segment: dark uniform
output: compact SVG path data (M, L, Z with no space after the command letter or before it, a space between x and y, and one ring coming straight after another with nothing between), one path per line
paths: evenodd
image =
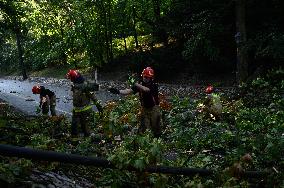
M79 83L75 81L73 86L72 87L73 97L73 101L72 122L72 128L71 133L74 137L78 135L78 125L79 123L84 134L84 136L89 136L90 134L89 128L93 121L94 120L93 115L92 105L92 101L96 102L97 100L93 92L88 91L84 89L86 84L84 81Z
M142 114L141 124L139 130L140 132L144 132L146 128L150 128L155 137L159 137L161 134L161 116L159 104L158 91L158 85L155 83L149 82L151 83L146 83L142 82L140 84L150 89L150 92L141 92L135 85L131 88L135 94L136 93L139 92L140 100L142 108Z
M42 114L47 115L50 109L50 111L52 116L55 116L56 114L56 109L55 111L56 103L56 96L54 92L50 90L45 88L44 86L40 86L40 106L42 110ZM47 97L47 95L49 99L49 103L47 103L46 99Z

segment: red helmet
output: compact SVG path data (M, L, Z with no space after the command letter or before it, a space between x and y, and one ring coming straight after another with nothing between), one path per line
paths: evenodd
M40 94L41 88L39 85L34 85L36 86L33 86L32 90L33 94Z
M141 76L150 77L148 78L153 78L154 76L154 70L150 67L145 67L147 68L143 69Z
M72 82L74 80L81 75L79 73L77 70L72 69L70 70L69 70L65 77L68 79L71 79Z
M212 93L214 89L213 86L210 85L206 88L205 93L210 94Z

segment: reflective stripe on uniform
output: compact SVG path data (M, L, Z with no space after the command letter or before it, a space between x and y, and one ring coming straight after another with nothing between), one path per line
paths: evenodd
M92 108L92 105L87 105L89 106L79 107L74 107L73 110L75 112L83 112L88 110Z

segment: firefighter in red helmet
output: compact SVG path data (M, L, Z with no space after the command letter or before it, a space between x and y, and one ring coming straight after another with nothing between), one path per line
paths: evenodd
M39 106L41 110L43 115L48 115L49 111L50 111L52 116L55 116L56 114L56 109L55 111L56 103L56 96L54 92L50 90L45 88L44 86L36 85L32 88L33 95L34 94L39 94L40 96L40 104Z
M154 71L151 67L147 67L144 69L143 70L141 74L141 77L153 79L154 77Z
M83 75L82 77L78 70L70 69L72 70L69 70L67 74L65 76L66 78L71 80L73 82L80 83L82 82L83 84L84 80Z
M205 88L206 97L205 97L201 111L207 115L208 116L215 120L219 120L221 118L222 114L222 105L221 101L220 96L219 94L215 93L215 88L211 85L210 85Z
M206 87L205 92L206 94L210 94L214 91L214 87L211 85L210 85Z
M66 73L66 78L71 80L72 81L72 85L71 89L73 96L73 106L72 115L71 132L72 136L77 136L78 134L78 126L80 123L82 131L84 134L84 136L89 136L90 132L89 128L93 122L93 113L92 106L93 108L92 102L95 104L99 112L102 112L102 107L96 98L94 93L93 91L98 89L99 88L94 89L89 87L89 83L87 83L82 75L76 70L69 70L67 74Z
M144 132L146 128L150 128L155 137L157 137L161 136L161 116L159 104L158 91L158 86L154 81L154 71L151 67L147 67L141 72L142 81L137 83L134 83L132 87L128 89L119 90L115 88L110 88L109 91L114 94L120 94L127 95L132 93L134 94L139 93L140 101L142 107L142 111L141 122L139 129L139 132Z

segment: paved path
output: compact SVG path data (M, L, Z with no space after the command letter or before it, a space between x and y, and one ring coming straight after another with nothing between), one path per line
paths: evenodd
M48 80L41 82L41 83L28 80L22 81L18 80L0 79L0 98L6 101L11 105L24 112L29 115L36 115L36 108L39 104L39 95L34 95L31 90L34 84L38 84L42 85L51 90L55 92L57 99L56 111L60 114L64 114L70 117L72 109L72 98L70 88L70 84L64 84L48 82ZM104 90L99 90L101 91L96 92L97 97L103 104L109 100L115 100L119 97L109 93ZM93 110L96 110L95 106Z
M72 105L72 98L70 88L71 82L65 79L60 80L52 78L41 78L34 77L24 81L19 80L19 77L10 77L6 78L0 78L0 98L6 101L13 106L29 115L36 115L36 108L39 104L39 95L32 94L31 90L34 84L38 84L42 85L51 90L54 91L57 97L57 104L56 109L59 114L65 114L69 117L71 117ZM204 90L207 86L202 86L166 84L159 84L159 91L166 95L168 97L172 95L185 96L192 98L199 98L205 96ZM111 81L100 81L100 90L96 92L96 97L100 100L102 104L110 100L117 100L120 96L111 94L105 90L105 88L112 87L121 89L126 87L126 84L123 82ZM216 92L225 96L231 96L235 91L236 87L220 87L216 88ZM95 106L93 110L96 110Z

